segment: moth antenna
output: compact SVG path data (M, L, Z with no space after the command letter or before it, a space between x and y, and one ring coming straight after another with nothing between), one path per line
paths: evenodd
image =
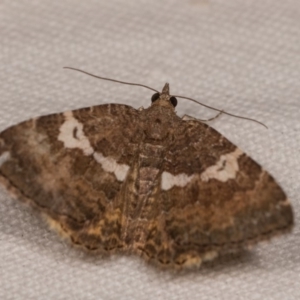
M142 84L127 82L113 79L105 77L98 76L88 72L84 71L83 70L71 67L64 67L64 69L68 69L77 71L93 77L99 79L110 81L123 84L143 87L156 92L161 93L159 91L148 86ZM223 110L218 109L202 103L194 99L188 97L182 96L172 95L175 97L189 100L194 102L200 105L205 107L222 113L233 117L247 120L258 123L268 129L268 127L263 123L254 119L233 114L227 112Z
M218 109L202 103L192 98L187 97L183 96L173 95L174 97L179 98L186 99L194 102L200 105L213 110L220 112L220 113L228 115L233 117L247 120L258 123L259 124L263 126L267 129L269 128L263 123L257 120L250 118L241 116L226 112L226 111Z
M127 82L122 81L109 78L98 76L82 70L76 68L68 67L64 67L64 69L68 69L77 71L88 75L99 79L110 81L123 84L137 86L143 87L149 89L158 93L159 93L159 91L148 86L142 84Z

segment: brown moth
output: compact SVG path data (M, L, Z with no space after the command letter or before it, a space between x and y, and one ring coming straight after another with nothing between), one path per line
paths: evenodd
M161 93L155 93L150 108L137 110L127 105L107 104L35 118L6 129L0 135L0 169L1 183L19 199L29 204L47 217L50 224L75 244L92 251L136 253L156 263L173 267L193 267L224 253L240 250L278 234L290 231L293 224L292 208L284 192L271 175L218 132L201 121L177 117L175 111L176 99L169 94L169 85L165 84Z

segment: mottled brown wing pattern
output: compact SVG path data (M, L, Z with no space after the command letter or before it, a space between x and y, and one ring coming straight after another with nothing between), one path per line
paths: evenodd
M120 240L122 219L120 207L117 202L128 167L131 163L136 150L130 142L136 135L136 119L138 111L126 105L107 104L60 114L45 116L30 120L9 128L2 132L0 136L0 171L2 183L19 198L36 208L45 215L52 225L63 234L71 238L73 243L81 245L89 249L100 249L109 250L123 246Z
M153 97L153 103L149 108L137 110L126 105L108 104L33 119L7 129L0 134L0 180L16 196L36 208L49 220L51 225L70 238L73 243L91 250L110 251L117 249L142 255L149 259L162 265L177 266L199 266L202 261L211 259L221 253L240 249L264 239L291 229L293 222L292 209L283 191L267 172L219 133L207 125L195 120L185 120L178 117L173 109L177 102L169 94L169 87L167 83L159 97Z
M164 264L170 264L192 266L201 264L202 260L209 260L221 253L237 250L291 229L293 222L292 210L284 192L271 176L254 161L214 129L203 123L196 121L182 121L174 132L174 139L167 149L162 169L161 188L157 201L160 206L161 214L153 226L142 250L146 256L159 261Z

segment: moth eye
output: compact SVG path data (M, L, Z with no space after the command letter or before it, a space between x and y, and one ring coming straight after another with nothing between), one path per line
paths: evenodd
M170 101L175 108L177 105L177 98L173 96L170 98Z
M160 95L160 93L156 93L154 94L153 94L151 99L152 103L159 99Z

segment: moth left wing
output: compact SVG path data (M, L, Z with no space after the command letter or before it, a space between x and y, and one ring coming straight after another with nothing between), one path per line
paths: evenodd
M79 244L89 249L111 249L123 246L120 240L121 212L118 205L123 182L126 176L135 151L134 147L131 143L132 139L137 136L135 128L138 111L126 105L108 104L62 113L39 117L8 128L0 134L0 178L2 183L18 198L28 203L42 213L61 233L70 237L75 244Z

